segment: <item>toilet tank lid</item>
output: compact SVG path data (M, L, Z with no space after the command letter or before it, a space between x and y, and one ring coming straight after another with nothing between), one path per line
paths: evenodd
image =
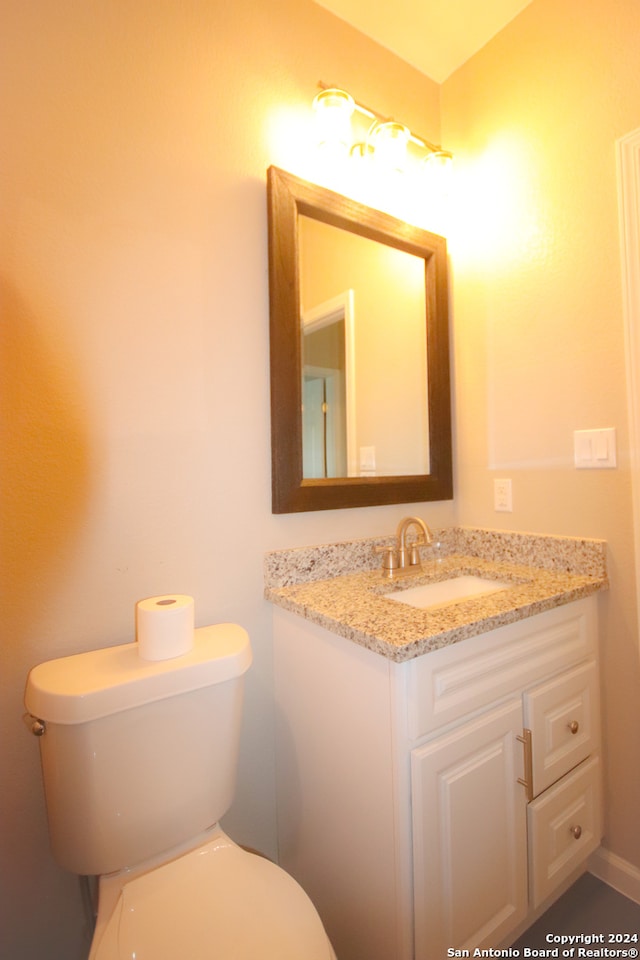
M160 661L147 661L139 658L137 642L87 652L42 663L29 672L24 703L31 714L43 720L63 724L79 724L158 700L188 692L239 677L249 668L252 658L248 633L236 624L225 623L199 628L194 631L194 644L189 652L178 657Z

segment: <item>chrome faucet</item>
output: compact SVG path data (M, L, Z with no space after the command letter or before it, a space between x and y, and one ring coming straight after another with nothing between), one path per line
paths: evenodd
M432 533L423 520L417 517L406 517L401 520L396 533L396 545L387 545L375 547L376 551L384 554L382 568L384 577L391 578L398 572L412 567L414 573L421 569L419 547L431 544L433 540ZM418 536L412 543L407 543L407 531L414 525L420 530Z

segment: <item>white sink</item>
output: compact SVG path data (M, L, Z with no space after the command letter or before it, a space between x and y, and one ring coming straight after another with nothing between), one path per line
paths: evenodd
M384 594L385 598L420 608L434 607L447 604L476 596L485 595L513 587L512 583L471 575L463 575L443 581L432 582L409 588L394 591Z

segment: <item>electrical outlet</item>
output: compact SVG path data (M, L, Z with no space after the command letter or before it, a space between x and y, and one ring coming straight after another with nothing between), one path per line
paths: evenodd
M513 508L512 501L512 484L511 479L494 479L494 509L498 512L512 512Z

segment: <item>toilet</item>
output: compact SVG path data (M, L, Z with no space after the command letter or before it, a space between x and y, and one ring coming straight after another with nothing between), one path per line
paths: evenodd
M192 650L174 658L155 661L141 659L137 642L44 662L30 670L24 699L34 734L38 735L52 851L61 866L80 875L98 875L98 912L89 960L287 960L336 960L322 923L309 897L287 873L268 859L239 847L222 830L218 821L232 804L241 724L243 676L252 661L247 631L232 623L195 629Z

